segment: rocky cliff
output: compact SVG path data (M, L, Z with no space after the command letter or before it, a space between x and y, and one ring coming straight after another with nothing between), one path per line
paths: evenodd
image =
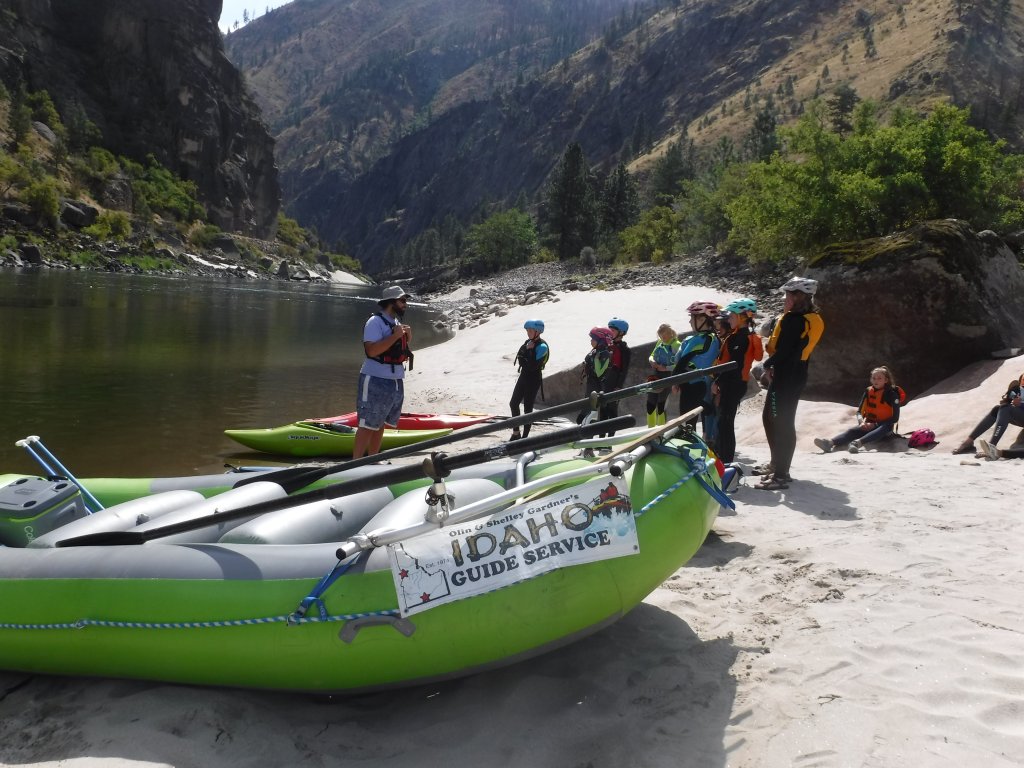
M1024 270L1013 251L992 232L974 233L966 223L952 219L924 223L888 237L832 246L812 260L807 275L821 281L818 298L827 327L812 360L807 394L831 400L856 402L872 367L887 364L911 396L918 395L939 381L1003 348L1024 347Z
M4 33L0 45L0 72L9 88L22 82L29 91L47 90L64 116L79 108L101 129L106 148L140 161L152 153L160 163L195 184L212 222L224 229L266 238L274 232L280 197L273 142L239 74L225 56L217 22L222 8L220 0L0 0Z

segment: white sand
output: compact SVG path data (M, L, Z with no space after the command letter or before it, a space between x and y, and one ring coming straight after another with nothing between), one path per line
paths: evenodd
M816 434L831 435L848 422L849 406L825 403L802 403L793 487L779 494L744 487L736 493L737 512L722 515L700 553L625 619L591 638L539 659L452 683L326 702L295 695L212 690L130 681L91 681L0 673L0 764L93 767L136 765L212 766L427 766L448 764L558 767L679 766L877 766L1014 766L1024 760L1024 611L1022 601L1024 461L981 461L948 452L1024 367L1022 358L975 365L907 405L902 427L931 426L943 443L930 451L819 454L808 441ZM503 407L515 377L508 359L518 345L527 315L545 317L557 359L575 363L586 350L586 329L616 313L630 320L633 343L650 337L660 321L679 319L695 289L637 289L603 294L569 294L558 303L517 310L417 357L424 370L408 387L413 403L477 408ZM741 460L752 462L767 458L755 399L745 402L739 428Z

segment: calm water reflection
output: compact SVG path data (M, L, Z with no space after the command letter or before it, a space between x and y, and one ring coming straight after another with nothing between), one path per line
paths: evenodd
M377 296L379 288L189 280L59 271L5 271L0 271L0 402L0 472L39 473L39 467L13 442L30 434L37 434L73 473L84 476L154 476L219 471L226 461L262 462L222 435L223 428L273 426L299 419L354 410L355 379L362 360L361 327L376 305L364 296ZM431 314L415 307L407 313L418 349L441 340L430 328Z

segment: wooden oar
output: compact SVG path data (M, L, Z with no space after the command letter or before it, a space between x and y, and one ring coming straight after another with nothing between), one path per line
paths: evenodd
M564 414L578 412L585 407L589 410L597 410L606 404L656 391L699 378L724 372L736 368L738 363L730 362L708 368L690 371L606 393L593 392L589 397L535 411L498 422L486 423L455 431L451 434L384 451L379 453L330 465L300 465L247 477L235 483L234 488L249 483L267 481L280 483L290 493L331 474L413 454L474 437L521 426ZM614 431L609 428L601 431Z
M375 475L356 479L288 497L263 502L143 531L111 531L85 535L57 542L56 547L87 546L136 545L163 537L214 526L224 522L251 517L320 500L338 498L373 489L424 478L439 479L445 477L453 470L509 456L567 443L611 429L626 429L636 425L635 417L628 415L585 426L579 426L509 442L461 454L450 455L435 453L418 464L398 466Z

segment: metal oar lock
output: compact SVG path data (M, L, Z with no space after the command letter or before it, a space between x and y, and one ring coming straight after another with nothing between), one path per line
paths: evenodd
M424 474L433 480L432 484L427 488L425 499L428 508L424 516L426 522L442 526L446 523L455 500L453 495L448 493L443 477L449 473L442 470L441 463L443 462L444 454L433 453L422 462Z

